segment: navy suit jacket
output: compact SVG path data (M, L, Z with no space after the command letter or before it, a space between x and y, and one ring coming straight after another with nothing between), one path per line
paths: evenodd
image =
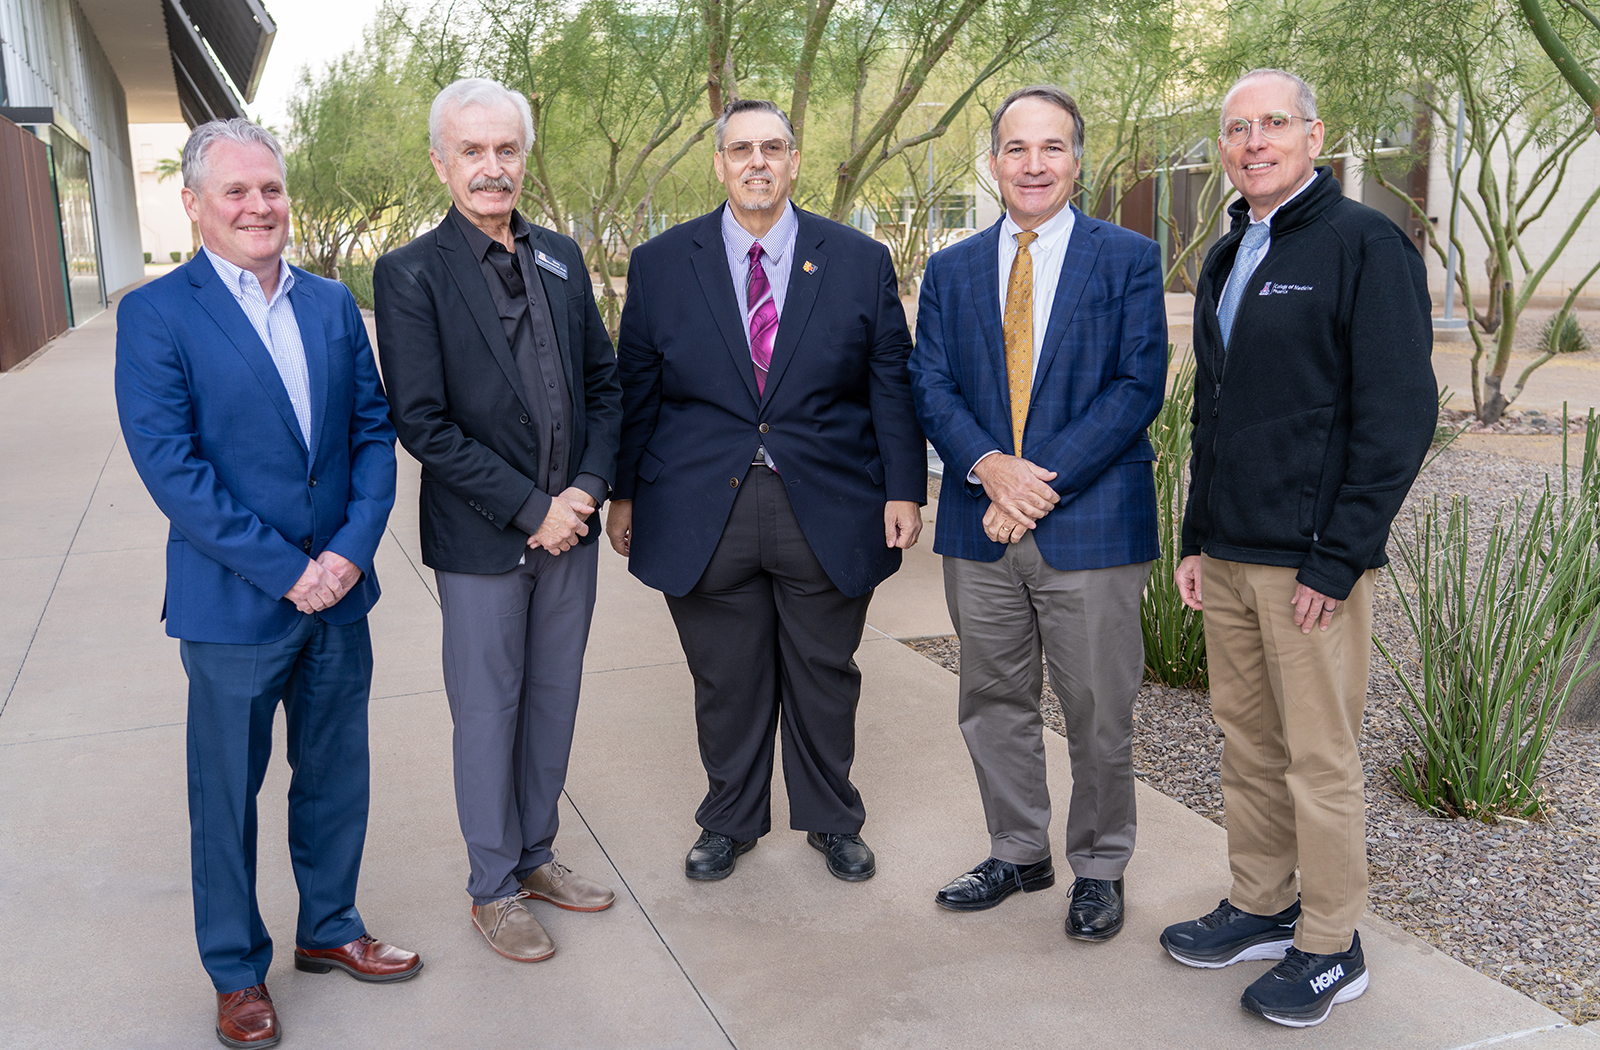
M632 252L618 350L624 409L615 498L634 500L629 568L642 581L673 596L685 595L697 584L718 544L743 478L763 442L777 465L802 532L832 582L847 596L860 596L898 569L902 552L885 545L884 505L887 500L926 501L926 457L905 367L911 343L888 249L857 231L797 208L799 224L791 273L764 394L758 396L750 352L721 234L722 207L653 238Z
M1163 401L1168 346L1158 245L1147 238L1076 212L1037 366L1023 436L1023 457L1058 474L1051 483L1061 502L1039 522L1034 536L1047 563L1057 570L1083 570L1144 562L1159 556L1151 447L1146 431ZM999 222L994 226L931 256L919 300L916 346L910 361L919 420L947 468L938 506L935 553L979 561L997 561L1005 546L987 539L981 522L990 503L981 486L966 482L966 473L989 450L1013 451L999 292Z
M184 266L125 295L119 304L115 382L120 421L130 456L155 502L171 522L167 550L166 633L190 641L260 645L287 637L303 615L283 596L298 582L309 560L330 549L361 568L364 575L339 603L316 615L330 624L352 624L367 614L380 595L372 562L395 498L394 435L369 341L355 300L344 286L295 268L289 298L303 340L308 371L313 442L308 450L276 364L203 250Z

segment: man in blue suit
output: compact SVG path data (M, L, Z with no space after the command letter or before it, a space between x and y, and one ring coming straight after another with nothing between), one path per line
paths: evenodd
M728 104L715 127L715 173L728 190L728 204L656 237L632 252L618 351L624 413L615 497L605 530L642 582L665 592L695 683L695 712L708 789L695 817L703 832L686 857L687 878L722 879L769 828L775 731L780 725L791 820L839 879L861 881L875 874L875 856L859 836L866 810L850 778L861 675L854 661L874 586L895 571L921 529L919 505L926 500L926 456L906 373L909 337L887 248L854 230L800 210L788 198L800 160L789 119L770 101L741 100Z
M1000 224L932 256L922 285L912 370L919 419L948 469L939 502L935 551L944 556L947 603L962 644L959 720L974 763L991 839L990 858L938 891L936 902L955 911L991 908L1012 893L1054 885L1041 714L1041 646L1065 717L1073 782L1064 849L1075 878L1065 931L1076 939L1099 941L1115 936L1123 924L1123 874L1136 837L1131 713L1144 668L1138 603L1158 548L1151 448L1145 431L1162 402L1167 347L1160 261L1156 244L1070 207L1084 144L1083 119L1074 101L1058 88L1038 86L1015 91L994 113L989 166L1007 210Z
M372 662L366 615L380 596L372 562L395 497L394 435L362 319L347 289L288 265L281 256L290 229L283 153L270 133L242 119L206 123L195 130L182 152L183 201L205 244L190 263L124 297L118 315L116 389L121 425L131 458L157 505L169 519L165 618L189 677L187 753L195 923L201 959L217 990L217 1037L228 1047L265 1047L281 1038L276 1012L264 984L273 949L256 901L256 798L269 760L275 708L281 699L287 720L290 852L300 897L295 957L296 969L322 974L336 967L365 982L406 980L422 968L419 956L370 938L354 903L368 809L367 714Z

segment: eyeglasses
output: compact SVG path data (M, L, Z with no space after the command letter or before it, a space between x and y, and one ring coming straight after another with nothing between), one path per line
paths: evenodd
M1269 139L1279 139L1288 132L1294 120L1300 120L1304 123L1309 123L1306 118L1280 111L1273 111L1256 120L1252 120L1240 117L1229 118L1222 125L1222 137L1228 145L1243 145L1250 137L1252 125L1259 125L1263 137Z
M793 149L786 138L773 138L758 142L747 140L742 140L725 143L721 150L728 161L741 164L750 160L758 147L765 159L769 161L778 161L784 159Z

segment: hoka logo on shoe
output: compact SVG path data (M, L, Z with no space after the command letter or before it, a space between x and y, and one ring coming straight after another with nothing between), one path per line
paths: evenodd
M1320 995L1345 975L1341 963L1313 978L1310 983L1314 992Z

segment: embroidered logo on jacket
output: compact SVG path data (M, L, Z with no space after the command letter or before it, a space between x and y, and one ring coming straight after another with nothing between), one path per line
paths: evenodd
M1313 290L1313 286L1296 284L1275 283L1267 280L1257 295L1264 296L1286 294Z

